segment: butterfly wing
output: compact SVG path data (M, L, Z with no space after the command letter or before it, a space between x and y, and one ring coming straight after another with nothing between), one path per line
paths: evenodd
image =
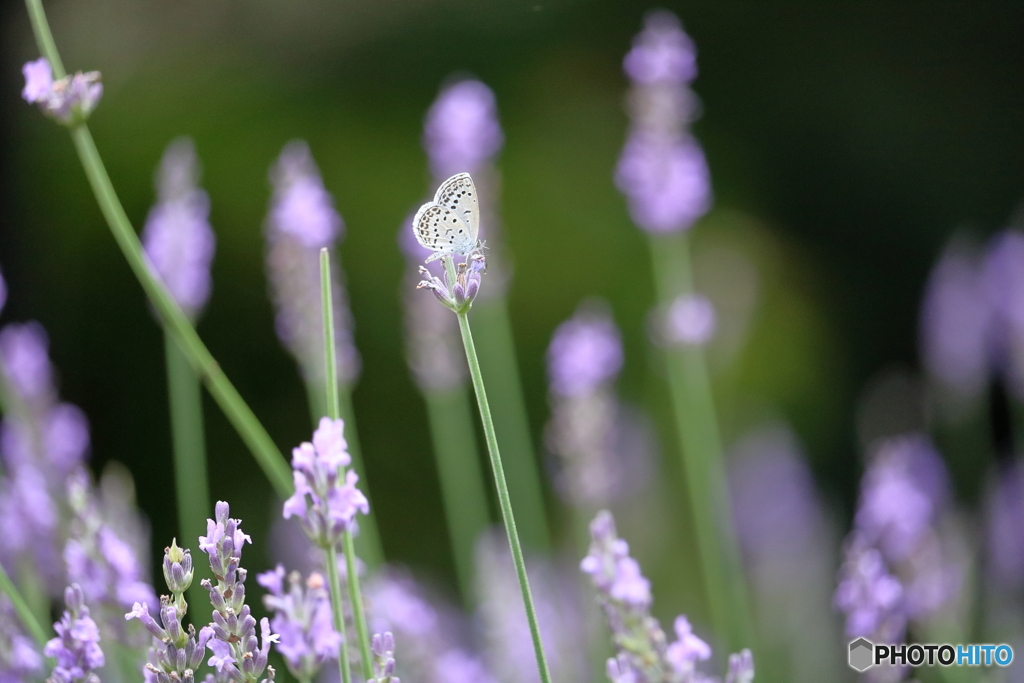
M449 254L457 252L462 253L466 250L466 245L471 241L475 245L475 232L470 236L470 228L458 214L437 202L428 202L421 207L413 219L413 229L418 242L424 247L434 252Z
M474 182L468 173L460 173L449 178L441 184L435 195L434 202L458 215L469 228L468 241L475 245L479 233L480 213L477 193Z

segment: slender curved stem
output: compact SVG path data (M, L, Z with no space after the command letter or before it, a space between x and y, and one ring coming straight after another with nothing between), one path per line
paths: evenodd
M536 658L541 683L550 683L551 679L545 655L535 608L526 570L524 558L516 526L495 431L480 367L466 310L458 314L459 325L481 418L498 495L500 507L510 546L523 600ZM449 288L455 282L455 267L451 256L445 256L443 260L449 280Z
M331 544L325 550L334 627L341 637L338 650L339 669L342 683L351 683L351 669L347 650L348 644L344 614L341 599L341 590L340 579L337 566L337 551Z
M336 363L333 309L330 270L330 256L327 247L320 250L320 268L325 357L325 367L328 415L332 419L340 419L340 405ZM343 554L345 558L348 588L360 649L362 667L364 676L369 679L373 674L369 635L355 561L354 541L350 531L345 531L343 538ZM336 573L338 568L334 565L330 568ZM336 588L332 584L332 592ZM332 546L331 553L335 552Z
M40 647L45 646L48 640L46 632L30 609L26 601L8 575L2 565L0 565L0 592L7 595L22 622L29 631Z
M119 200L87 126L82 124L71 129L71 136L86 175L114 238L133 272L158 313L162 325L180 347L193 368L250 450L280 497L287 498L293 490L290 469L283 455L217 363L161 280L157 277ZM55 76L63 77L64 71L40 0L25 0L39 49L49 60Z

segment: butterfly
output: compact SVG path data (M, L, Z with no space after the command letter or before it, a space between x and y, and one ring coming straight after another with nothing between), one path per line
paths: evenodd
M417 241L424 247L434 252L425 262L430 262L447 255L456 254L467 255L479 246L478 238L480 217L477 193L473 180L468 173L460 173L449 178L440 185L432 202L428 202L419 209L413 220L413 228Z

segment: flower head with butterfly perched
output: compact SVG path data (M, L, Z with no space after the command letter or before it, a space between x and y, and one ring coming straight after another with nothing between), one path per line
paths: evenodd
M441 303L457 313L467 311L479 290L481 273L485 269L484 246L478 239L480 216L477 190L469 173L459 173L445 180L438 189L433 201L425 203L417 212L413 220L414 235L420 244L433 252L426 263L441 259L445 265L447 283L421 266L419 271L424 278L417 287L430 289ZM454 263L454 255L464 256L466 260L458 265Z

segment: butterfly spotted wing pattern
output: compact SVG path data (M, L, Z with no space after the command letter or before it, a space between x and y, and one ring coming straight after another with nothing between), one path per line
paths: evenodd
M435 201L424 204L417 213L413 222L415 235L420 244L435 253L429 261L446 254L466 254L476 247L479 224L479 212L475 186L469 174L459 174L444 181L435 196Z
M470 236L474 243L478 237L480 217L477 193L474 182L468 173L460 173L449 178L441 184L435 195L434 202L456 213L466 224L470 230Z

